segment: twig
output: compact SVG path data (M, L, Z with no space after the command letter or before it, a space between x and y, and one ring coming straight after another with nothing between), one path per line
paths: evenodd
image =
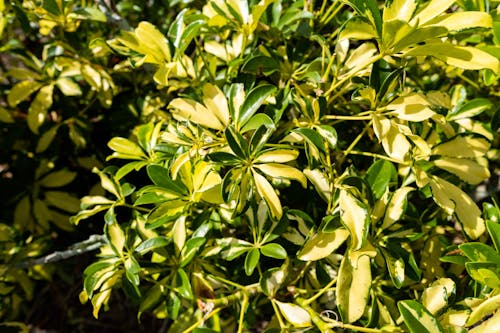
M99 249L102 245L106 243L105 235L91 235L88 239L78 243L74 244L64 251L56 251L50 254L40 258L32 260L26 261L21 262L14 265L15 268L23 269L31 267L36 265L40 265L59 261L70 258L74 256L80 255L84 253Z

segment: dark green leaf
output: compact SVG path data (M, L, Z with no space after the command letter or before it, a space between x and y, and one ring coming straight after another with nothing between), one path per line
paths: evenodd
M465 264L467 271L472 278L480 283L485 285L493 289L497 289L500 288L500 260L493 262L469 262Z
M278 89L272 85L260 85L250 91L246 97L244 102L239 111L239 116L237 120L240 128L244 126L248 120L252 117L266 99Z
M375 199L380 199L384 193L387 189L392 179L393 179L397 176L397 172L393 164L386 160L378 160L370 166L365 177L366 181L369 183Z
M252 275L254 270L258 264L259 262L260 256L260 252L257 248L253 248L247 253L244 264L245 272L248 276Z
M153 182L155 184L162 187L175 192L179 194L183 195L187 194L187 190L183 183L179 180L172 180L167 169L159 165L150 164L152 165L148 165L147 170L149 177Z
M176 275L175 290L184 298L191 300L193 299L193 294L190 282L188 276L185 271L181 268L179 268Z
M287 253L285 249L279 244L275 243L268 243L261 247L261 251L263 255L274 258L279 259L284 259L287 257Z
M325 151L325 147L323 141L323 137L317 132L309 128L298 128L292 131L295 132L301 135L307 142L315 147L320 151L324 153Z
M167 246L169 242L167 238L159 236L160 237L149 238L140 244L135 248L135 251L141 254L144 254L155 249Z
M228 127L225 131L225 136L229 146L234 154L240 158L244 160L248 157L248 145L244 138L240 134L230 127Z
M279 63L275 59L261 55L250 57L242 67L241 71L253 74L259 76L263 74L265 75L269 75L276 71L279 71Z

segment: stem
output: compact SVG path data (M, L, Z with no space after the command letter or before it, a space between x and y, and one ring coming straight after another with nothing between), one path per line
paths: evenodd
M351 149L350 154L355 155L361 155L366 156L383 159L388 161L400 164L407 164L405 163L401 163L401 161L397 160L387 156L379 154L368 152L353 150L352 151Z
M14 265L15 269L16 268L22 269L31 267L37 265L45 264L59 261L88 252L99 249L103 245L107 242L104 235L91 235L88 239L74 244L64 251L56 251L50 254L40 258L32 260L26 261L21 262Z
M329 324L323 320L319 314L307 304L307 301L300 297L297 297L295 300L298 305L302 308L307 311L311 318L311 320L318 329L323 333L333 333L335 332L331 329Z
M218 308L216 309L204 316L199 320L191 326L184 331L186 333L192 332L194 330L204 323L205 321L213 316L223 309L222 308Z
M371 126L372 122L373 121L369 121L363 130L355 139L350 145L344 152L343 156L339 162L338 164L339 168L340 168L345 160L345 159L351 152L357 144L366 133Z
M367 67L373 64L384 57L386 55L383 53L379 53L370 60L366 65L359 68L348 75L336 83L332 85L329 89L325 94L325 95L329 95L330 94L343 84L349 80L362 70ZM334 98L337 96L335 94Z
M241 304L241 308L240 313L238 324L238 329L237 333L243 333L245 313L248 306L248 304L249 298L247 294L243 294L243 300Z
M326 292L337 282L337 278L334 278L324 287L320 290L314 295L308 299L303 302L304 305L308 305L314 301Z
M370 115L362 116L358 115L354 116L334 115L326 115L322 117L327 120L369 120L373 117Z
M285 327L286 326L285 323L284 323L278 308L277 307L277 306L273 300L271 300L271 303L275 312L276 316L277 319L281 329L283 330Z

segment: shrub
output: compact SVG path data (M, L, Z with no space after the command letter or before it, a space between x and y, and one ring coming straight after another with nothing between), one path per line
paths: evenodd
M170 322L169 332L317 331L402 332L490 332L499 326L500 254L500 213L493 191L483 195L476 189L498 171L498 87L500 30L498 12L482 2L393 0L382 4L375 1L211 1L201 4L194 2L151 6L151 17L136 18L122 1L116 11L77 6L72 2L24 2L24 8L14 5L15 13L35 16L40 33L54 40L43 49L42 60L22 53L23 66L10 69L10 76L18 80L7 85L7 108L1 109L5 121L12 121L12 109L25 105L27 128L36 136L31 143L41 163L35 177L36 189L19 198L13 226L5 224L7 252L16 234L44 234L52 220L58 228L68 231L90 219L103 219L104 231L91 246L100 246L100 255L84 270L81 301L91 301L96 319L118 288L137 306L138 318L147 311ZM75 148L106 154L102 147L78 133L94 111L112 125L108 162L92 171L100 177L101 192L83 196L79 212L67 223L55 218L49 207L74 213L74 194L52 189L70 184L77 174L64 168L51 171L51 162L41 159L65 125ZM123 111L125 105L135 113L122 126L111 115ZM9 274L24 274L22 269L4 265ZM104 21L120 23L120 30L104 25ZM54 151L53 159L59 160L63 151ZM68 115L58 109L70 104ZM83 54L75 46L88 44Z

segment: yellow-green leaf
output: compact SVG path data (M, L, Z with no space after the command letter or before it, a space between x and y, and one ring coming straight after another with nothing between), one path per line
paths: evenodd
M304 261L314 261L319 260L328 256L333 253L336 249L340 247L349 236L349 232L343 228L339 228L332 232L326 232L320 231L309 237L297 255L297 259Z
M488 333L499 332L500 330L500 311L497 310L495 314L487 320L470 330L469 333Z
M450 140L435 146L432 150L432 155L438 155L452 157L475 158L484 156L490 147L490 142L486 139L481 137L469 135L465 136L460 135L455 137Z
M277 149L269 151L260 154L255 160L255 162L264 163L274 162L277 163L285 163L294 160L298 157L299 153L297 150L289 149Z
M181 98L177 98L172 100L169 107L175 119L182 121L189 121L207 127L218 130L224 130L226 126L222 124L215 114L208 109L203 105L195 101L187 99Z
M66 170L57 170L59 171L52 172L47 175L40 180L40 184L45 187L55 188L56 187L61 187L66 185L70 183L76 178L77 174L78 173Z
M385 151L389 156L399 161L404 161L405 157L410 149L411 145L405 136L400 130L397 125L387 118L380 116L373 116L374 126L374 130L377 137L380 140Z
M466 326L471 326L475 324L485 317L496 311L498 312L498 309L500 309L500 294L488 298L483 301L477 306L473 307L472 311L467 319Z
M108 239L111 245L117 253L118 255L122 256L125 243L126 240L125 235L119 224L115 222L116 223L107 224L106 226Z
M431 314L435 315L448 304L449 299L455 292L455 282L449 278L440 278L432 283L431 285L424 290L421 301L423 306L425 306Z
M343 322L350 323L359 319L363 314L367 304L372 280L371 276L370 259L370 255L364 255L356 256L357 260L352 263L347 252L343 259L339 270L336 290L336 294L338 306Z
M474 47L464 46L459 46L444 42L434 42L414 47L404 54L406 56L432 56L448 64L459 68L471 70L490 69L495 73L499 72L500 61L494 56L486 52Z
M64 95L69 96L78 96L82 93L80 88L78 84L73 81L72 79L65 77L60 77L56 82L57 87L59 88Z
M399 97L388 105L387 106L387 110L392 110L391 114L393 114L397 117L401 119L415 122L419 122L427 119L433 116L435 112L431 110L429 103L425 97L420 94L416 93L412 93L406 96Z
M359 250L363 245L367 237L370 219L368 208L363 202L358 199L346 189L342 189L340 193L339 204L341 211L341 220L347 228L351 237L351 250Z
M417 2L413 0L394 0L390 2L386 2L386 6L383 12L383 21L385 22L393 20L409 21L415 11L417 6Z
M47 112L52 105L53 101L53 90L54 86L52 84L43 87L39 90L28 111L27 122L32 132L38 134L38 129L43 123L47 115Z
M466 29L479 27L486 28L490 28L493 26L493 22L492 18L490 14L486 12L470 11L466 11L464 12L458 12L442 15L426 23L425 26L441 26L446 28L450 31L458 31Z
M13 107L20 103L20 102L24 100L30 95L41 87L43 85L39 82L26 80L18 83L14 85L10 91L7 96L7 101L9 106Z
M75 213L79 211L80 207L80 201L77 197L73 196L66 192L58 191L46 191L45 194L45 198L47 202L51 205L70 213Z
M414 16L410 22L411 25L419 24L422 25L426 23L436 17L445 12L456 0L432 0L421 10Z
M113 137L108 143L108 147L120 154L126 155L133 159L143 159L148 157L146 155L140 146L136 143L128 139L120 137Z
M225 127L228 125L230 120L230 115L227 100L224 94L217 86L210 84L206 84L203 88L203 101L207 109L211 111Z
M432 162L438 167L456 175L461 179L471 184L475 185L490 177L489 169L485 166L480 164L473 160L462 158L446 157L442 157Z
M330 184L327 176L318 169L305 169L303 172L304 174L314 186L318 194L327 202L329 202L331 198L331 193Z
M462 225L464 232L472 239L476 239L484 233L485 229L485 225L484 221L481 217L481 211L470 197L458 187L439 177L432 177L429 182L433 193L433 198L439 206L445 210L448 214L452 214L454 212L457 218Z
M277 305L284 318L295 327L308 327L312 326L311 318L309 314L306 310L295 304L291 303L286 303L278 301L273 299L272 301Z
M408 193L415 189L411 187L402 187L397 190L393 195L390 200L387 207L381 229L385 229L388 228L400 219L403 213L406 206L406 200Z
M9 123L14 123L14 119L10 112L4 108L0 106L0 122Z
M281 204L279 198L276 193L272 186L266 178L255 171L252 172L254 181L257 191L261 197L265 200L268 206L272 216L276 219L280 219L283 213Z
M184 246L186 239L186 218L185 216L181 216L180 218L176 220L172 229L172 238L174 243L176 255L178 256L181 252L181 251Z
M255 164L254 167L257 168L267 175L274 178L283 178L292 179L297 181L305 188L307 185L307 179L303 173L297 169L293 167L284 164L274 163L266 163L264 164Z

